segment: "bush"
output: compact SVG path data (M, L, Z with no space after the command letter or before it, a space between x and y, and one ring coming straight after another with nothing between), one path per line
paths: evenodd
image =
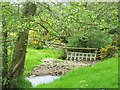
M85 43L84 37L83 37L84 35L83 35L84 33L81 32L81 33L80 32L76 32L75 34L72 35L68 38L68 44L67 45L72 47L84 47L86 45L84 44ZM82 34L81 33L82 33Z
M95 30L89 30L84 33L81 31L82 32L79 31L78 33L78 31L74 34L68 39L68 46L81 47L96 48L103 48L107 45L112 43L113 39L112 38L114 37L107 34L103 31Z
M60 59L64 60L68 57L67 56L66 54L62 52L58 57L58 59Z
M43 49L44 42L47 38L48 40L49 35L44 36L41 32L37 31L30 31L29 33L28 46L32 46L36 49Z
M118 57L120 57L120 53L119 51Z
M101 59L105 59L113 57L115 57L116 53L117 52L119 48L115 46L108 45L108 47L100 49L102 50L100 50L101 54L100 52L100 57Z
M112 43L114 46L120 47L120 33L117 37ZM119 47L119 49L120 49L120 48Z

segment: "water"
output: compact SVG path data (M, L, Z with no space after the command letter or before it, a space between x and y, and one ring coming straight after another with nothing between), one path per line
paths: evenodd
M25 78L30 81L34 87L40 84L46 83L45 84L52 82L56 79L59 79L61 77L59 76L52 76L48 75L50 76L42 76L32 77L32 76Z

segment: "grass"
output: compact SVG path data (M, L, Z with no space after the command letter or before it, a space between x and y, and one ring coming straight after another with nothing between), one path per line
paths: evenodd
M55 81L48 84L43 84L39 85L36 87L34 88L118 88L118 58L111 58L103 61L101 61L94 66L90 66L84 67L74 70L74 69L69 72L65 75L61 76L60 79L56 80ZM32 48L28 48L27 50L28 50L26 57L25 65L25 69L24 74L25 75L30 72L33 68L37 66L41 63L42 63L42 59L47 58L54 58L56 62L60 62L63 60L58 60L58 56L59 58L62 54L62 51L60 50L50 49L46 49L36 50ZM23 79L20 80L23 80L19 82L17 87L27 88L31 87L32 88L30 83L27 81Z
M55 81L48 84L42 84L35 87L36 88L118 88L118 58L111 58L103 61L101 61L94 66L90 66L84 67L74 70L72 70L65 75L61 76L60 79L56 80Z
M42 59L49 58L53 58L57 60L58 56L59 58L61 54L62 56L63 51L62 53L62 50L52 49L45 49L37 50L33 48L29 48L31 47L27 48L28 52L26 54L25 66L24 75L26 75L26 74L31 72L32 69L42 63L43 63L42 60Z
M17 88L32 88L33 87L31 82L30 81L25 79L25 78L20 76L18 79L18 81L16 87Z
M63 61L57 58L60 57L62 54L63 56L63 54L62 50L52 49L45 49L37 50L31 47L28 47L27 50L28 52L26 54L25 66L24 75L25 76L28 74L26 73L30 73L32 69L42 63L43 63L42 60L43 59L47 58L51 58L56 59L53 61L59 62ZM16 88L32 88L32 86L33 88L32 83L25 79L25 77L19 77L18 80L18 84L17 82Z

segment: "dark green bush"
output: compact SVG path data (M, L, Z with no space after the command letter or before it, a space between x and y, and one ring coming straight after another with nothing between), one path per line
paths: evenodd
M65 60L67 57L67 55L63 52L58 56L58 60L59 59Z
M42 44L41 46L35 47L33 48L38 49L43 49L43 48Z
M111 34L106 34L106 32L105 31L93 30L87 30L87 31L83 33L84 32L80 31L78 33L78 31L74 34L68 39L68 46L78 47L82 47L95 48L102 48L109 44L111 44L113 39L113 36L109 35Z

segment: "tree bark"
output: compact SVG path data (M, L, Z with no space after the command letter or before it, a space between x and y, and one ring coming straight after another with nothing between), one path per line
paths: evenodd
M24 65L26 53L27 44L28 40L28 35L29 29L28 27L24 27L24 31L20 31L18 35L18 37L16 41L13 55L10 73L10 77L9 88L14 88L17 83L17 80L18 76L23 76L24 69ZM24 22L25 21L27 20L24 20L24 17L27 17L31 15L33 16L35 13L36 9L36 5L30 2L29 2L25 4L25 8L23 10L23 18L22 16ZM29 20L28 18L27 22L29 23L30 18Z
M14 51L12 63L11 68L10 74L12 75L10 75L11 79L15 79L13 80L9 83L9 88L14 88L17 82L17 78L19 75L23 75L24 64L25 60L26 51L27 45L28 35L28 31L23 31L25 32L20 32L16 41L16 43ZM15 68L17 68L13 73L13 70L16 65L19 61L20 60L22 60L18 66Z

